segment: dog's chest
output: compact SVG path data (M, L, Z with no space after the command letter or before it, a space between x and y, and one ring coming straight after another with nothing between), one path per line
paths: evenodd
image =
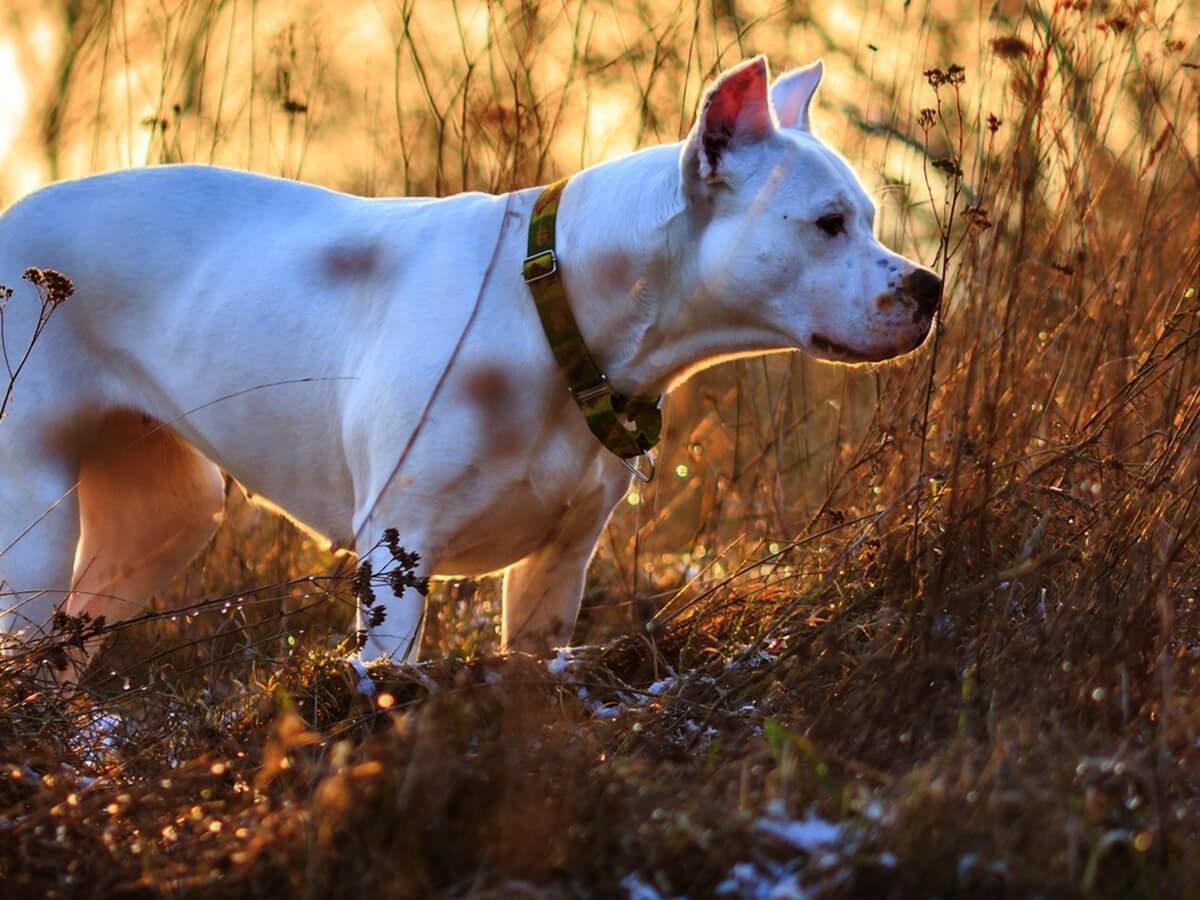
M569 523L583 505L589 503L610 484L594 460L585 465L538 465L540 454L534 454L530 464L506 473L477 466L469 466L447 500L459 506L457 512L447 517L450 527L437 569L439 574L458 576L476 576L495 572L546 547L563 541Z
M569 509L569 501L547 502L533 492L529 483L518 481L492 495L494 502L481 504L448 535L443 557L437 565L439 574L473 577L500 570L547 545L553 538L556 523Z
M472 576L495 572L547 546L569 541L581 517L604 518L609 510L597 497L618 498L629 476L618 460L606 451L588 431L574 403L548 400L537 404L476 404L470 411L471 421L458 431L474 452L459 444L460 464L452 469L441 492L435 542L439 546L437 570L440 575ZM524 396L537 395L538 391L531 389Z

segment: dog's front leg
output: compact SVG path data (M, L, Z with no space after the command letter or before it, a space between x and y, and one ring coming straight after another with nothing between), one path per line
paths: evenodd
M506 649L540 653L569 643L580 608L587 568L598 540L615 504L624 492L627 481L604 485L572 504L564 513L549 543L507 570L504 581L502 607L502 646Z
M361 588L358 612L358 629L367 635L358 658L367 661L384 660L394 663L412 664L418 658L425 616L425 597L414 587L394 588L385 574L390 571L405 571L406 567L394 558L387 541L376 541L359 548L359 572L364 561L370 564L369 568L376 576L370 586L375 599L369 605L363 601ZM391 544L403 553L415 552L420 555L414 572L418 576L428 576L433 570L433 562L426 554L427 542L416 535L401 535ZM372 622L375 617L382 618L382 622Z

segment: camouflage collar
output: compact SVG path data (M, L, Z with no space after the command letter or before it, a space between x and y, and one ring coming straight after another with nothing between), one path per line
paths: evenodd
M649 452L659 441L661 430L661 397L654 400L626 397L613 389L607 377L594 361L579 329L566 295L555 250L555 224L560 198L568 179L564 178L545 188L535 202L530 216L528 254L523 263L523 277L533 295L539 317L555 358L566 377L571 395L582 412L589 428L605 447L620 458L640 480L649 481L654 474L654 461ZM648 472L643 472L635 462L640 456L648 460Z

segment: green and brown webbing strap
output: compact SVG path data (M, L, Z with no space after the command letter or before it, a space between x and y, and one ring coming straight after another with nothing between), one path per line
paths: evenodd
M568 179L563 179L544 189L533 205L530 219L527 257L523 264L523 276L534 297L537 311L554 356L565 375L571 394L584 416L589 428L605 447L624 461L645 455L657 444L661 431L660 398L653 401L626 397L613 390L606 376L592 359L567 299L555 250L555 224L560 198ZM644 481L649 477L630 464L630 469Z

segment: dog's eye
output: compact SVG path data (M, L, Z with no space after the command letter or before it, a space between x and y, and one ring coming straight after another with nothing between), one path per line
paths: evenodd
M841 214L831 214L820 217L816 221L816 225L831 238L845 232L845 217Z

